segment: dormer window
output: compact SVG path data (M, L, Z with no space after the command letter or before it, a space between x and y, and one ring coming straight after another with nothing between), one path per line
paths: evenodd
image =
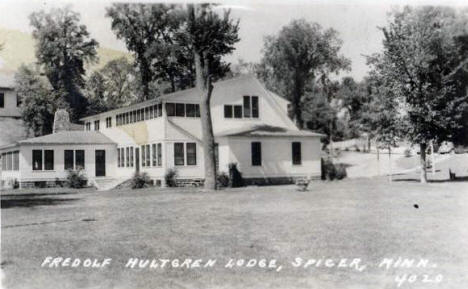
M259 118L259 101L258 96L243 96L243 105L224 105L224 118L234 118L238 119L243 118Z

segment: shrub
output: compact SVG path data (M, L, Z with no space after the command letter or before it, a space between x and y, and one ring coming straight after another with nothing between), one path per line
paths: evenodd
M457 154L461 154L465 153L465 150L463 146L459 145L454 148L454 153Z
M343 164L335 164L335 175L336 179L340 180L345 178L347 177L346 166Z
M347 175L346 168L345 164L334 164L331 159L322 159L321 162L321 176L322 180L336 180L334 179L340 180L346 177Z
M404 156L407 158L411 157L412 155L411 149L408 148L404 150Z
M144 173L135 173L131 180L131 188L134 189L144 188L149 186L152 185L153 181L150 178L146 172L142 172Z
M165 180L166 186L171 187L176 187L177 183L176 185L177 170L175 168L171 168L169 169L168 169L165 175Z
M217 183L218 187L227 187L229 185L229 181L230 181L229 177L226 172L220 172L217 176Z
M229 187L240 187L244 186L244 181L241 173L237 168L237 164L235 163L230 163L229 166Z
M70 188L82 188L86 187L88 181L87 178L84 173L83 170L79 169L77 170L68 170L67 173L67 183Z

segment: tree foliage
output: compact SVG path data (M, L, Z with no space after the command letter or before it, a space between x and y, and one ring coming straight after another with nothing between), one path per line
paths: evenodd
M51 133L53 125L54 115L57 108L62 108L67 106L60 93L54 91L47 79L41 76L39 71L34 67L22 65L18 70L15 76L15 86L18 97L22 100L21 109L21 113L22 119L29 132L35 136L39 136Z
M267 80L266 84L273 82L278 84L268 88L280 94L285 95L292 101L294 117L299 128L303 128L304 124L302 113L302 98L304 94L306 86L319 79L327 79L330 73L336 73L349 67L349 61L339 54L342 43L338 36L336 31L332 29L323 30L319 24L315 23L309 23L302 19L300 20L294 20L288 25L282 28L278 35L269 36L265 39L262 62L259 67L261 71L260 76Z
M127 60L127 58L123 57L109 61L104 67L97 71L93 72L87 80L85 94L88 101L87 114L90 115L132 104L143 99L141 94L140 96L140 83L132 63Z
M195 62L193 52L193 40L187 32L187 10L181 5L154 4L150 3L128 4L118 3L113 5L107 10L107 14L112 20L112 28L115 32L117 37L124 40L128 49L134 53L135 59L143 89L143 94L146 99L154 97L151 90L152 83L159 82L168 82L170 92L195 86ZM221 51L210 54L210 69L214 79L223 78L229 71L229 65L221 60L223 41L215 41L209 45ZM213 27L207 27L207 32Z
M391 22L382 30L384 35L384 50L382 54L372 56L369 60L375 74L384 88L387 96L401 103L406 121L405 134L406 138L412 142L420 144L422 169L421 178L422 183L426 181L425 162L425 148L431 140L440 141L452 138L454 133L460 126L460 121L468 100L465 92L460 93L462 84L459 77L463 67L468 61L467 37L468 33L466 17L449 8L435 7L422 7L414 8L406 7L401 11L394 11Z
M64 9L54 9L47 13L43 11L35 12L30 15L30 23L33 27L33 36L36 41L36 57L55 92L60 91L63 95L64 99L68 102L72 110L72 119L76 120L83 115L86 105L86 99L84 98L81 90L84 86L85 64L97 60L97 53L96 49L98 44L95 40L91 38L85 26L80 24L80 18L79 14L66 8Z

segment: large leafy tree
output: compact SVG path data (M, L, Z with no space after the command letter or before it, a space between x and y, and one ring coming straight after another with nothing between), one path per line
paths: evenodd
M290 98L292 102L293 111L293 115L299 128L304 128L304 123L302 112L302 101L307 85L309 85L315 80L326 78L331 73L337 73L341 70L349 67L349 61L339 54L341 43L336 31L332 29L323 30L319 24L306 22L302 19L300 20L294 20L288 25L282 28L278 35L270 36L265 39L264 48L264 55L260 66L265 78L269 78L276 83L275 87L270 87L269 88ZM274 90L279 87L282 91Z
M458 93L462 84L457 76L468 61L467 36L468 29L466 17L449 8L433 7L424 7L414 8L406 7L401 11L394 11L391 22L382 30L384 34L384 50L382 54L375 56L371 63L387 91L391 91L403 106L406 116L407 124L405 132L407 138L412 142L420 145L421 157L421 182L427 182L426 169L426 149L429 141L439 141L451 138L453 133L460 125L462 113L468 101L466 93Z
M118 37L124 40L128 49L134 53L136 66L137 65L143 90L143 94L146 99L152 97L151 85L157 82L167 82L169 91L173 92L177 90L188 88L195 86L195 61L193 53L192 39L189 34L185 33L187 24L186 12L181 5L155 4L151 3L127 4L120 3L112 5L107 11L107 15L112 19L112 28ZM224 77L229 71L229 65L223 61L221 55L214 54L210 56L210 69L214 80ZM218 46L217 42L213 41L212 46Z
M143 91L143 95L145 99L152 98L151 91L151 84L161 78L169 79L172 84L173 90L175 90L175 76L180 70L180 63L183 63L183 54L184 50L175 43L175 35L182 25L184 18L179 6L173 5L145 3L141 4L116 3L107 9L107 16L111 18L112 23L112 27L118 38L123 39L125 42L128 50L134 53L135 63L138 68Z
M33 36L36 41L36 57L55 92L62 92L65 100L69 103L72 110L72 119L77 120L84 114L86 106L86 100L81 91L85 83L85 64L96 60L98 43L91 38L85 26L80 23L80 15L66 8L64 9L54 9L47 13L43 11L35 12L30 15L30 24L34 27Z
M127 58L123 57L109 61L109 62L101 69L92 73L87 80L85 94L88 100L87 114L94 114L128 105L142 99L139 94L140 90L140 83L136 76L136 73L132 63L127 60Z
M200 93L200 112L203 135L204 163L205 171L205 189L216 189L215 145L211 118L210 103L213 87L212 81L214 77L212 67L214 62L222 56L226 54L231 53L234 49L234 44L239 41L238 33L239 27L239 22L235 21L230 18L230 11L226 11L221 15L213 11L213 6L208 4L201 5L188 5L187 22L187 28L185 34L191 47L194 58L196 77L196 86Z
M15 86L18 97L22 99L21 112L22 119L29 132L35 136L39 136L51 133L54 119L54 114L57 108L67 108L68 106L61 96L60 92L55 92L47 79L42 76L36 67L22 65L18 70L15 76Z

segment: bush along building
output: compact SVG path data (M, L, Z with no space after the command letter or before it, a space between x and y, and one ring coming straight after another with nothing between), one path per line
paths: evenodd
M203 152L198 90L194 88L169 94L144 102L83 118L84 131L70 131L67 118L62 112L55 116L61 120L54 126L54 134L22 140L0 148L2 167L1 181L4 185L16 183L20 186L53 186L66 178L68 170L82 169L88 180L101 188L110 188L129 179L136 173L146 172L156 185L165 186L165 174L172 169L177 171L176 181L178 185L203 183L204 175ZM289 101L265 89L256 78L247 75L215 83L211 101L211 112L216 145L216 160L218 171L228 173L230 164L236 163L247 184L280 183L291 183L297 178L309 177L320 178L320 139L323 135L304 130L299 130L287 115Z

